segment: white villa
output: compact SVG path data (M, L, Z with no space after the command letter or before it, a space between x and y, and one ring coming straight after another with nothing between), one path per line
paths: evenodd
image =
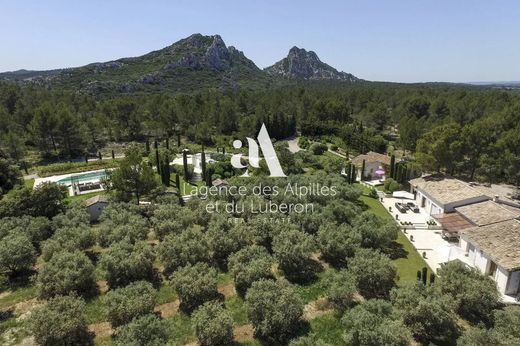
M483 273L493 278L496 283L500 293L504 295L515 296L520 293L520 207L509 201L490 195L488 191L454 178L440 175L432 175L410 180L411 191L414 195L415 202L425 213L433 218L441 225L443 237L451 239L459 236L459 245L450 260L458 259L467 264L478 269Z
M365 154L359 155L352 159L352 163L358 168L357 177L361 177L361 171L364 160L365 162L365 168L363 176L365 176L369 180L384 180L385 175L377 175L376 172L380 167L384 168L389 166L391 162L391 157L387 155L371 151Z
M460 246L465 252L469 262L483 273L493 278L496 282L500 293L515 296L520 293L520 220L513 219L490 224L485 226L475 227L462 230L460 240Z

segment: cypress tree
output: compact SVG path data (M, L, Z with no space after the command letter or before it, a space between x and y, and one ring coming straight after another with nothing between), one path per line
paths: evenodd
M150 152L150 144L148 139L146 139L145 146L145 150L147 154Z
M390 178L394 179L395 173L395 155L391 155L390 166Z
M428 268L424 267L422 269L422 281L425 286L427 283L427 269Z
M115 154L114 150L111 151L112 159L115 160Z
M202 144L201 159L201 164L202 174L202 178L205 182L206 178L206 161L204 149L204 147Z
M365 160L362 161L362 165L361 172L360 181L363 181L365 178L365 164L366 166Z
M357 167L354 165L352 165L352 169L351 172L352 170L351 180L351 184L354 184L356 182L357 172Z
M187 151L189 150L185 149L183 151L183 162L184 174L184 178L186 182L189 180L188 173L188 168Z
M181 138L180 133L177 133L177 145L180 149L181 143Z
M170 149L169 144L169 137L166 137L165 143L166 149Z
M156 163L157 171L159 175L163 175L161 173L161 165L159 153L157 146L155 146L155 159Z
M85 158L85 163L88 164L88 156L86 153Z
M180 178L178 173L176 173L175 178L176 186L179 191L180 191Z
M420 282L422 281L422 273L419 269L417 272L417 281Z
M345 169L345 173L347 177L347 180L348 184L349 184L353 183L351 181L351 164L352 163L348 162Z
M430 273L430 285L433 285L435 282L435 275L434 273Z
M98 156L99 160L102 160L102 155L100 151L98 151Z

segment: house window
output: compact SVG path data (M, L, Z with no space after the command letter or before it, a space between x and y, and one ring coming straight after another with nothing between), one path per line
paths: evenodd
M488 275L492 277L496 277L495 276L497 269L497 264L492 261L490 261L489 269L488 271Z

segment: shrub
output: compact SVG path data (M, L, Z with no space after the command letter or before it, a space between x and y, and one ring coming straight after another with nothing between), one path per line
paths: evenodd
M0 271L8 271L11 275L22 271L31 269L36 262L37 255L33 245L30 240L26 235L19 233L11 233L0 240Z
M124 286L134 281L145 280L152 281L155 277L155 271L153 266L155 258L153 251L150 245L145 242L139 242L133 245L125 241L112 245L108 250L101 255L100 266L106 274L107 283L111 288Z
M257 245L252 245L241 250L230 256L228 265L229 271L233 276L236 290L241 296L245 296L246 292L252 284L254 282L261 279L267 279L272 278L271 265L272 267L273 260L265 248Z
M197 309L193 315L193 322L196 335L201 346L216 346L232 344L233 338L233 321L229 312L219 302L214 301L206 303Z
M380 252L367 249L359 249L354 257L350 261L348 270L355 279L356 285L358 289L365 298L388 297L389 292L395 284L395 280L397 272L395 266L389 258Z
M321 155L328 150L328 148L326 144L318 143L316 142L311 145L309 149L314 155Z
M340 265L345 263L345 258L354 256L355 249L359 247L361 243L361 234L354 229L344 224L339 226L331 223L325 223L320 228L318 232L317 239L318 246L324 259L335 265Z
M106 306L108 318L114 328L115 327L128 323L133 319L140 316L152 313L156 302L156 292L150 283L143 281L140 281L129 284L128 286L111 291L108 292L104 298L104 302Z
M172 285L174 289L179 297L182 309L187 312L191 312L199 306L208 301L216 299L218 296L217 285L217 273L215 269L211 268L206 263L199 263L183 267L172 274Z
M169 337L168 330L168 326L166 322L155 315L147 315L134 319L129 323L116 329L114 342L116 346L161 346L166 345Z
M303 302L299 296L288 282L284 280L273 281L271 280L260 280L253 283L246 296L246 303L249 319L253 325L257 336L273 343L283 343L290 339L298 329L298 325L303 314Z
M199 262L209 262L211 259L211 255L209 245L204 234L197 225L185 230L181 235L168 235L158 248L158 255L165 268L165 272L170 273L180 267Z
M40 298L47 298L59 295L67 295L72 293L83 294L91 294L95 286L94 275L94 267L88 258L80 251L74 252L62 252L55 255L52 258L40 271L37 277L37 285L39 292Z
M44 346L71 345L92 345L92 338L88 332L86 319L84 314L85 308L84 302L80 299L68 296L52 298L45 306L36 309L31 315L29 321L29 327L37 343Z
M390 193L392 193L401 189L402 187L400 184L393 179L391 178L387 178L389 179L385 179L384 186L384 188L385 192Z
M327 293L328 299L336 309L337 309L341 312L345 311L348 307L352 304L354 295L356 292L356 285L353 277L350 272L344 269L334 273L328 280L327 285L328 286Z

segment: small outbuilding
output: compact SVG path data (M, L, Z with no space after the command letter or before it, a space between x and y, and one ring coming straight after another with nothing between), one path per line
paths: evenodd
M101 216L103 209L107 207L108 205L108 200L106 196L102 195L98 195L93 197L86 200L85 201L86 210L90 217L90 222L94 222L98 221L100 216Z

